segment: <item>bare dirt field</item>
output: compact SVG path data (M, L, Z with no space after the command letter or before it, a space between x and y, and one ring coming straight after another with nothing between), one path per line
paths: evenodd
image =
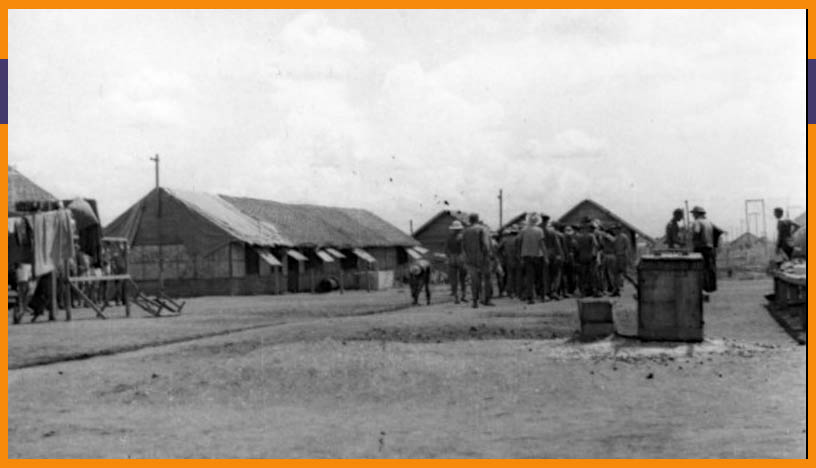
M605 458L628 457L801 458L805 456L806 351L785 334L762 306L771 281L725 281L705 310L706 341L696 345L644 343L618 337L585 344L570 339L578 326L575 300L529 306L506 299L497 300L497 307L475 309L450 303L442 290L436 293L434 305L407 308L407 291L271 297L205 298L191 300L181 317L86 320L9 327L9 458L151 458L155 457L378 458ZM619 310L635 310L630 289L615 307Z

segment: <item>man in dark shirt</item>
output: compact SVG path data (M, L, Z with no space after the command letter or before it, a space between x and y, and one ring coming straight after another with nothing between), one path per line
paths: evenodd
M449 230L449 234L446 243L446 254L448 262L448 276L451 287L451 295L453 295L456 304L460 303L459 290L461 285L461 300L465 301L465 285L466 271L464 267L462 248L462 234L463 226L460 221L456 220L451 223Z
M589 297L598 294L596 275L597 257L599 249L597 239L593 231L593 226L590 220L585 220L581 227L580 231L575 236L575 262L578 279L578 287L583 297Z
M561 295L565 297L571 296L574 292L576 287L575 270L575 229L571 226L561 226L563 238L563 248L564 258L562 270L561 290L560 291Z
M480 223L478 215L474 213L469 216L470 226L463 231L462 238L462 245L464 256L464 263L471 281L472 306L477 309L479 298L483 295L482 304L488 306L495 305L491 302L490 267L490 258L491 248L489 235L485 226ZM484 291L481 290L484 283Z
M683 218L683 210L679 208L674 210L672 218L666 226L665 236L668 249L682 249L685 245L681 237L681 230L679 223Z
M505 273L505 291L508 297L513 297L518 294L517 279L520 260L518 253L517 244L516 240L518 231L515 226L511 226L506 231L499 245L499 253Z
M541 228L543 229L547 255L545 257L544 274L541 295L544 297L555 300L559 299L557 292L557 286L560 281L560 276L563 258L562 242L559 238L559 235L550 224L550 218L547 214L542 214Z
M782 219L784 212L783 208L778 207L774 209L774 215L778 221L777 224L777 253L784 252L788 259L792 258L793 248L791 240L793 234L800 226L789 219Z

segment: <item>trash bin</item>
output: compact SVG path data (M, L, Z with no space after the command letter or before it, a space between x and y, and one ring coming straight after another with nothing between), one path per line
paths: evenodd
M642 256L638 266L638 338L652 340L681 341L698 342L703 340L703 259L699 253L672 252Z

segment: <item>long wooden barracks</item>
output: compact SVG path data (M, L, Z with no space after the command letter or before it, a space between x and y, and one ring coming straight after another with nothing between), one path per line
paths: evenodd
M333 289L379 289L391 287L412 258L420 257L417 241L369 211L358 209L280 203L272 201L162 188L153 190L105 227L105 235L126 238L131 246L129 272L143 290L157 290L161 281L167 294L182 296L214 295L275 294Z

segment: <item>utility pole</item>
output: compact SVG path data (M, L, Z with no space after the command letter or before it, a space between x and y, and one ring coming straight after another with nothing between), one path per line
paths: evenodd
M498 197L499 203L499 231L503 225L503 190L501 189L500 188Z
M409 231L411 236L413 236L414 231L413 228L413 223L412 219L410 220L409 221L409 227L410 231Z
M159 291L164 292L163 263L162 230L162 225L161 221L162 215L162 204L160 186L160 174L159 167L160 159L158 153L155 156L149 159L155 163L155 181L157 201L157 213L156 226L157 234L158 256L158 277Z

